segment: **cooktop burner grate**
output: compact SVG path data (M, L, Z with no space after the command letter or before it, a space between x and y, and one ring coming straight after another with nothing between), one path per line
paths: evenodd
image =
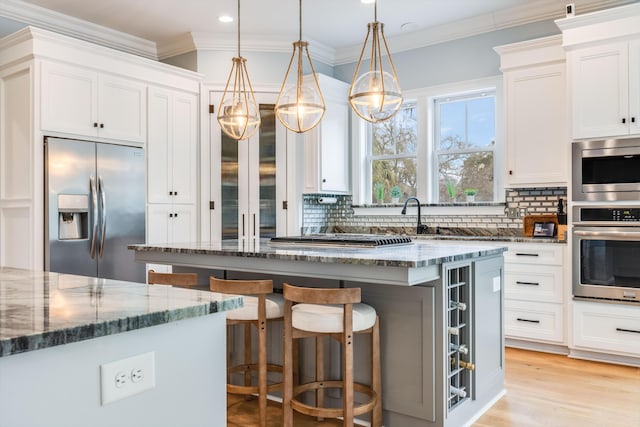
M361 247L370 248L394 246L411 244L413 242L411 238L406 236L391 236L369 235L354 235L346 234L344 235L312 235L298 236L276 237L270 239L270 244L280 246L316 246L339 247Z

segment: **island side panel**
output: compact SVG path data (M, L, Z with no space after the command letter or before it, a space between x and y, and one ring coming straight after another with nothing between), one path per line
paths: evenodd
M0 424L15 427L84 427L88 425L95 427L127 427L226 426L226 314L222 312L83 341L0 358ZM151 351L155 352L156 387L142 393L102 406L100 391L100 365Z

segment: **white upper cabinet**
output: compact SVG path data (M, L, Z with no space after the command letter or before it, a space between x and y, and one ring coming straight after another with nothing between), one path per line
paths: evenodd
M630 101L634 97L637 105L638 93L636 85L634 94L629 79L631 65L630 61L631 57L630 44L625 42L595 46L576 50L568 54L570 63L573 122L573 135L575 139L614 136L622 136L638 132L638 115L637 106L632 111Z
M303 192L308 193L328 193L345 194L350 192L349 143L349 121L350 107L348 101L349 84L318 73L318 79L326 105L325 115L319 125L304 134L304 149L305 163Z
M582 15L556 21L563 33L563 46L567 52L568 75L570 91L573 139L582 139L627 136L640 134L640 4L631 4L609 10Z
M148 178L148 203L195 203L197 198L198 101L197 96L193 94L150 87L149 92L149 140L147 148Z
M561 46L561 37L554 36L541 39L497 47L496 51L501 55L501 69L504 74L505 110L507 171L505 181L508 187L546 186L553 185L566 186L568 181L570 139L568 121L564 52Z
M97 137L139 143L146 142L146 85L128 79L95 72L76 65L70 66L47 61L43 61L41 71L41 107L42 111L41 126L43 131L59 132L89 137Z

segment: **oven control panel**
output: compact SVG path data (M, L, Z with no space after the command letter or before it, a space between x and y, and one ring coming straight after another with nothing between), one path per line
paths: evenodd
M581 207L579 210L579 221L584 222L640 222L640 208L610 207L606 208L598 207Z

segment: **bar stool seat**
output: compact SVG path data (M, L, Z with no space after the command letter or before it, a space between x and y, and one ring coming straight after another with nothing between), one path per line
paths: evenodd
M283 427L293 427L293 411L319 418L342 418L344 426L353 427L354 417L371 412L371 427L382 427L382 417L379 326L377 314L374 308L361 302L361 290L357 288L309 288L294 286L284 283L283 288L285 303L284 328L284 379L283 402ZM315 379L301 384L296 384L297 362L297 345L299 341L307 338L315 338ZM365 334L370 336L370 384L356 383L354 377L354 334ZM325 378L324 341L327 336L341 343L341 379L336 380ZM342 407L325 405L325 390L334 389L341 389ZM315 404L310 404L302 395L309 392L315 393ZM356 402L355 393L359 393L366 397L364 402Z
M297 304L292 307L292 326L299 330L323 333L339 333L343 332L343 306L334 304L328 305L306 304ZM374 326L377 316L375 309L367 304L361 303L353 304L353 324L352 328L353 332L365 330Z
M210 277L210 290L214 292L239 295L243 296L244 306L227 312L227 326L242 325L244 329L244 359L242 363L233 365L228 354L227 367L227 392L232 394L247 395L258 395L259 411L258 426L266 427L267 411L267 393L282 389L282 381L269 384L267 376L268 372L276 372L281 376L283 372L282 366L268 363L267 352L267 323L283 319L285 302L282 296L273 293L273 280L226 280ZM252 342L251 329L252 325L257 329L258 347L258 361L252 361ZM243 384L232 383L230 376L234 374L241 374L243 378ZM252 380L252 373L257 373L257 385ZM228 327L227 332L228 345L230 336Z
M258 320L258 310L259 298L251 296L243 296L244 306L240 308L232 310L227 313L227 319L232 320ZM266 313L266 319L272 319L283 318L285 302L281 294L272 294L265 295Z

